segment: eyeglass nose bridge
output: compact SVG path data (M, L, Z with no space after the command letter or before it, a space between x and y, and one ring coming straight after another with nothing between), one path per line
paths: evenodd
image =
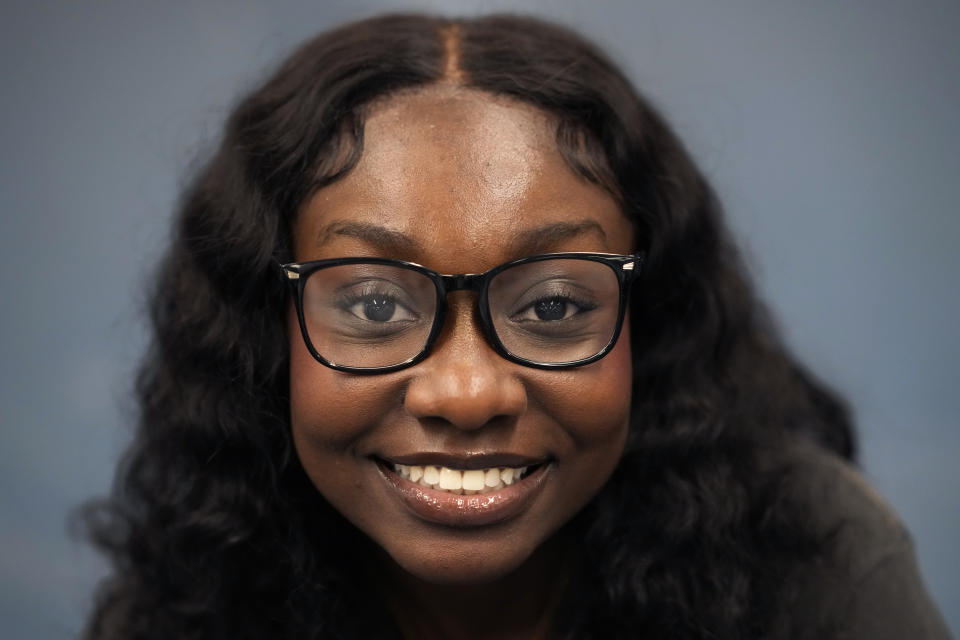
M479 274L437 274L441 293L434 326L423 357L433 350L433 343L435 338L442 330L447 321L448 309L448 295L455 291L469 291L478 294L474 307L481 332L485 340L494 350L502 354L503 350L500 346L494 330L487 303L485 287L489 279L489 273Z
M456 274L454 275L441 275L440 279L442 283L443 292L447 294L451 292L464 290L473 291L478 293L482 290L485 278L485 274Z

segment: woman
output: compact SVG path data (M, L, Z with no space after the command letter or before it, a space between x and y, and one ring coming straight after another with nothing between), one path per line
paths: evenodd
M843 403L787 354L756 300L722 226L718 203L674 134L599 51L567 31L525 18L454 20L394 15L349 25L307 43L233 112L220 148L184 196L173 240L153 293L154 342L139 376L140 428L111 499L92 513L94 536L116 564L88 627L88 638L572 638L947 637L918 579L907 534L849 466L855 439Z

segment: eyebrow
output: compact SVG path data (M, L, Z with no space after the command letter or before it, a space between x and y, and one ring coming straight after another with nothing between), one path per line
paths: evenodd
M355 238L380 249L395 255L409 255L417 253L420 248L419 242L404 233L375 224L355 222L337 221L326 226L318 235L317 245L321 246L330 241L333 236L343 236Z
M561 244L565 241L579 236L592 234L597 235L604 243L607 238L603 228L596 222L592 220L585 220L577 222L560 222L520 232L510 244L511 254L517 256L532 255L554 251Z
M605 242L607 237L603 229L596 221L584 220L577 222L560 222L522 231L509 243L510 255L519 257L549 252L555 249L565 241L579 236L593 234ZM333 236L343 236L355 238L391 254L408 256L420 252L421 245L413 238L399 231L389 229L379 225L359 222L335 221L323 228L318 235L318 247L330 241Z

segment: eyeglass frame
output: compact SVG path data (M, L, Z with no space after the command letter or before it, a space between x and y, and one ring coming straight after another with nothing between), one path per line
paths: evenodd
M473 291L478 294L477 305L481 328L487 342L497 354L511 362L539 369L569 369L596 362L612 351L621 333L631 286L641 271L645 255L641 252L636 254L619 254L588 252L564 252L533 255L511 260L478 274L441 274L418 263L381 257L347 257L278 264L294 294L294 302L302 337L309 352L321 364L337 371L359 374L376 374L393 372L413 366L424 360L430 353L445 324L447 311L447 296L454 291ZM327 268L351 264L370 264L394 266L421 273L432 281L437 296L433 324L424 345L416 355L399 363L376 367L354 367L333 363L321 355L314 347L307 328L303 305L304 290L309 275ZM613 333L607 344L597 353L586 358L560 363L539 362L519 357L508 350L498 336L491 317L488 297L489 285L493 278L503 271L519 265L553 259L577 259L603 263L612 269L617 278L619 289L618 311Z

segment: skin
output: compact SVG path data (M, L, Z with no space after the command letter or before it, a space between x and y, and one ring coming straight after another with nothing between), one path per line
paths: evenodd
M305 348L292 307L289 316L292 430L297 453L309 477L324 497L384 552L370 561L400 623L426 637L529 637L560 579L567 542L556 533L595 495L609 477L624 449L629 412L631 371L629 335L624 331L614 349L602 360L576 369L545 371L510 363L491 350L476 319L475 293L457 291L449 296L449 312L441 336L428 358L413 367L388 374L360 375L338 372L316 362ZM320 190L302 206L292 232L297 261L349 256L379 256L414 261L442 273L477 273L520 256L557 251L631 252L632 228L608 193L573 174L555 147L555 120L533 107L473 90L441 85L387 98L371 107L366 121L363 158L345 178ZM426 522L401 504L373 458L419 453L509 452L550 459L552 467L543 487L529 507L503 523L458 529ZM477 616L478 607L497 607L497 616ZM568 232L544 233L565 224Z

